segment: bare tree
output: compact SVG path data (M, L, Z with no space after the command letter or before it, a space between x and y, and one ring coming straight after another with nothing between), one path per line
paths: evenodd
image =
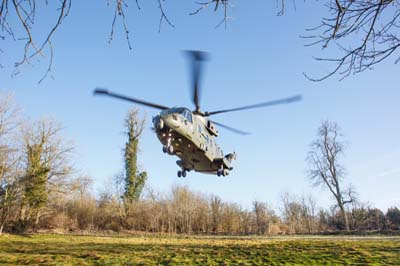
M17 206L17 197L21 190L21 187L19 181L19 165L20 159L19 154L12 150L6 150L2 149L0 156L0 236L7 221L13 210L15 210Z
M82 230L89 229L93 228L94 215L97 207L95 199L90 190L91 185L93 181L90 177L86 176L79 176L73 180L69 186L70 192L69 190L70 195L68 203L66 204L68 214L73 220L76 224L78 228ZM51 193L48 198L50 199Z
M346 190L342 190L341 186L341 182L345 175L345 170L340 161L343 154L344 146L343 142L339 141L341 136L339 127L336 122L324 121L319 128L317 138L311 145L311 149L308 154L307 160L309 164L309 176L313 185L326 187L334 197L339 208L343 218L344 218L346 230L350 231L349 223L346 211L345 205L352 202L354 193L352 189Z
M210 200L210 210L211 222L210 220L211 226L211 232L214 233L218 233L220 225L221 220L222 206L222 200L217 196L212 196Z
M316 232L317 228L316 227L317 222L316 221L317 204L314 198L310 195L306 198L304 195L300 198L301 210L302 226L304 227L301 229L308 233L312 233Z
M16 200L19 190L20 192L19 175L20 154L16 147L14 139L14 130L18 123L18 114L17 109L13 104L11 96L4 96L0 94L0 236L4 227L4 226L12 211L16 206Z
M100 194L100 195L97 201L97 207L95 211L94 218L94 224L96 229L101 230L108 230L121 231L121 223L119 219L118 208L118 203L116 198L108 192L104 192Z
M79 198L83 198L85 196L83 195L89 194L89 190L90 190L93 184L93 179L89 176L79 176L70 181L69 186L71 190L72 191L77 192Z
M222 232L224 232L224 234L233 234L233 233L238 231L239 223L239 213L240 209L238 205L234 203L224 203L223 206L221 216L221 224Z
M255 217L255 223L256 233L259 234L263 235L267 233L268 233L269 225L269 210L267 204L259 201L253 201L253 210Z
M283 217L282 217L288 228L289 233L302 233L303 231L302 218L303 210L301 202L299 202L296 198L292 196L288 193L284 193L281 197L283 208L282 213Z

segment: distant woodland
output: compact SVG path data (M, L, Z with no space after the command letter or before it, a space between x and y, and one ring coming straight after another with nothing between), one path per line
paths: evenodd
M400 211L398 207L392 207L387 210L381 210L358 200L354 188L341 190L339 184L344 177L339 156L342 152L341 142L338 142L337 125L331 122L323 123L307 157L310 168L310 185L326 187L326 193L331 193L334 200L330 208L322 208L312 196L283 194L279 210L272 209L266 202L254 201L251 208L247 209L234 202L225 201L216 195L200 193L183 186L176 186L163 193L155 191L146 185L147 173L138 167L138 146L144 123L137 110L128 111L125 123L126 138L123 171L115 175L112 186L105 192L94 194L91 188L93 181L91 177L78 175L72 157L73 148L69 142L63 138L61 126L53 120L29 121L17 108L11 96L7 95L0 95L0 232L21 233L46 231L63 233L96 232L141 232L162 233L251 235L304 234L371 232L395 233L400 231Z

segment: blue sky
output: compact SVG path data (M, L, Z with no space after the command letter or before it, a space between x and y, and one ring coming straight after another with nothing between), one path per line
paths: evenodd
M318 83L310 82L303 76L303 72L317 75L330 70L329 64L313 61L312 56L325 55L318 47L304 48L305 40L298 37L305 34L305 29L317 25L326 12L320 3L312 1L297 4L296 10L289 5L286 16L277 17L274 2L254 1L249 5L242 1L236 1L229 14L232 18L226 27L214 28L221 18L221 13L213 14L210 9L196 16L187 15L196 8L193 3L175 5L166 1L165 9L175 28L164 24L158 33L159 14L156 1L143 1L140 11L135 10L133 1L127 14L133 50L129 50L120 24L116 23L116 32L112 44L107 43L114 9L97 1L81 1L73 3L71 12L53 39L55 54L53 68L54 79L47 78L40 84L36 84L47 67L46 61L35 62L33 66L25 66L17 76L11 77L12 68L3 68L0 73L0 88L2 92L12 92L16 101L31 119L53 117L65 126L64 135L75 143L75 158L81 173L94 177L96 190L106 189L112 176L122 168L122 149L124 145L123 119L131 104L101 97L92 97L92 91L98 85L117 92L170 106L187 106L191 108L187 62L180 51L187 49L209 50L212 59L206 66L201 99L203 111L239 106L299 94L304 98L303 102L273 108L217 115L214 120L254 133L246 138L223 130L218 141L226 152L237 151L238 157L234 170L228 178L192 173L185 179L177 179L176 158L162 154L161 147L148 122L141 144L140 162L149 175L149 185L165 193L174 184L186 185L193 190L216 195L249 207L253 200L267 201L278 210L280 194L286 192L298 195L312 193L321 206L327 207L333 202L327 191L319 188L312 188L306 176L307 166L305 159L311 143L322 120L331 119L339 124L347 144L346 155L343 162L347 170L346 182L354 185L361 200L384 209L400 203L398 189L400 185L400 140L398 70L392 57L369 71L348 78L340 82L337 76ZM22 42L2 42L2 62L14 59L21 55ZM54 19L47 9L41 9L42 18L37 21L38 33ZM149 122L158 111L140 107Z

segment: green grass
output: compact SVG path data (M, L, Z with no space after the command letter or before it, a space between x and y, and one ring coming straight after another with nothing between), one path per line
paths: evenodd
M258 238L245 237L241 238L233 237L192 237L122 236L113 236L109 237L93 236L34 235L23 236L9 235L2 235L0 239L0 265L122 265L242 265L383 265L400 265L400 238L359 237L355 238L331 237L294 237Z

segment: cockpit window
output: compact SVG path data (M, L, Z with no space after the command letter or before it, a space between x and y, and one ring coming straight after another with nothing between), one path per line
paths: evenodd
M184 119L191 123L193 122L192 119L192 115L190 111L186 109L182 108L180 108L176 111L179 112L184 118Z
M192 113L188 111L186 111L186 118L188 122L192 123L193 122L192 117Z
M166 115L176 113L178 113L182 115L184 120L186 120L191 123L193 123L193 119L192 114L188 109L184 108L172 108L164 110L160 113L163 115Z

